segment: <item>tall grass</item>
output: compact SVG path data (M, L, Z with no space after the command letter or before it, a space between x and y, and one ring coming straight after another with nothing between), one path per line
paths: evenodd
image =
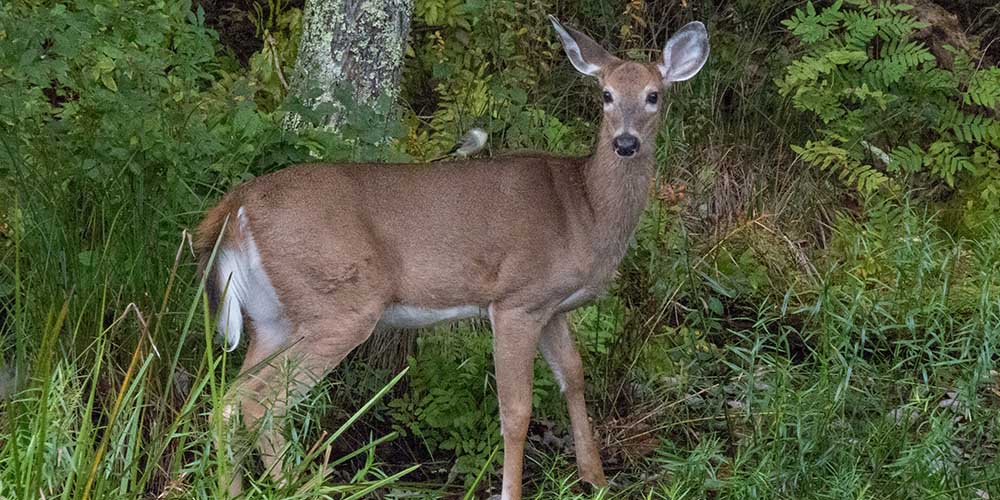
M932 214L903 205L861 223L843 218L834 229L833 244L846 246L816 263L821 275L813 284L801 283L776 300L765 299L754 308L725 305L731 312L712 321L663 326L649 338L648 348L667 361L644 404L633 408L624 430L605 425L625 466L618 481L634 485L638 469L651 476L640 489L647 498L985 498L998 493L1000 466L996 461L1000 379L996 371L1000 294L996 273L1000 234L995 228L979 241L954 240L938 227ZM643 449L643 434L658 436L651 448Z
M223 393L232 382L232 357L213 343L210 324L198 282L180 287L182 296L175 301L170 295L177 279L178 263L186 258L184 240L162 295L162 310L144 312L132 302L118 315L93 324L93 317L102 317L113 291L104 286L92 304L71 315L71 304L77 297L55 295L43 323L36 323L15 304L8 317L19 352L29 353L19 367L22 385L9 401L2 403L3 419L0 430L0 498L224 498L235 454L245 455L254 439L221 418ZM249 481L249 493L285 498L312 498L331 495L358 499L405 476L419 465L392 473L383 473L375 456L376 447L394 435L374 436L369 444L341 457L331 457L328 451L338 436L401 379L402 372L381 390L337 431L328 435L317 430L316 418L324 410L322 391L301 404L291 432L298 439L285 456L291 481L279 486L258 475ZM330 477L340 464L357 457L367 457L350 479L338 481ZM38 290L17 290L16 296L40 301ZM64 339L87 339L87 344L76 351ZM162 323L178 329L155 340ZM41 336L36 345L20 345L20 340ZM171 305L187 301L185 308L174 310ZM130 349L130 354L123 357L121 349ZM196 345L198 354L186 352Z

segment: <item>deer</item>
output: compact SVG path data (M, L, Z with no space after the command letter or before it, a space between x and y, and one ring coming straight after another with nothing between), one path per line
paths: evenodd
M292 166L248 181L229 192L206 214L197 231L196 248L210 306L229 351L237 346L245 327L251 336L239 376L227 391L222 415L229 420L239 412L246 428L255 429L269 411L272 425L259 431L256 445L263 463L275 481L283 480L281 456L286 444L280 425L294 399L310 389L378 328L416 328L468 318L487 318L492 329L503 451L501 499L521 499L524 449L532 408L533 360L539 350L556 378L568 408L578 473L582 481L601 488L607 483L586 408L583 365L566 315L603 294L611 283L641 217L656 170L655 147L665 105L664 91L674 82L688 81L702 69L710 53L707 29L698 21L685 25L665 43L660 61L650 63L619 59L583 33L563 26L554 16L548 16L574 69L598 81L603 112L593 153L585 158L526 153L426 164L308 164ZM241 495L242 483L238 469L228 488L231 496ZM290 377L280 376L282 364L293 360L296 368Z

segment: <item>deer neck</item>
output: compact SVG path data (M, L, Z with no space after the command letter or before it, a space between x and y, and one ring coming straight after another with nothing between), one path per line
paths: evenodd
M614 153L612 143L614 132L607 124L603 123L594 154L586 160L583 168L587 192L593 216L592 239L598 262L606 262L614 271L624 254L646 205L648 191L655 169L654 144L644 143L635 157L624 159Z

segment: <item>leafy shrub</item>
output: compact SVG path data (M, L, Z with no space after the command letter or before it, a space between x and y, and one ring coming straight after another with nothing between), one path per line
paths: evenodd
M301 8L288 8L283 0L269 0L266 11L260 4L255 4L255 14L253 21L257 34L264 44L261 50L251 55L249 62L249 72L259 84L260 90L257 95L257 102L265 109L272 110L277 108L284 100L289 89L288 79L295 62L302 29L303 16Z
M368 127L369 109L353 112L357 123L336 135L315 130L299 135L281 129L282 109L264 109L257 104L259 86L254 79L227 72L215 52L216 34L204 26L200 10L192 10L189 1L131 2L128 16L99 2L83 1L49 7L31 3L8 3L1 7L0 24L0 121L5 139L0 162L0 178L14 186L17 196L4 199L3 211L23 210L18 223L27 227L24 256L46 256L54 234L65 240L51 249L60 254L67 277L60 286L87 286L78 276L95 270L91 257L117 233L129 232L131 237L109 247L106 261L117 263L114 282L127 281L124 270L154 279L132 290L151 290L166 265L157 264L173 257L173 247L182 226L192 224L195 213L208 198L242 180L295 162L321 158L332 160L390 158L383 143L385 129ZM47 269L37 261L31 270L42 274Z
M968 55L957 51L953 68L940 67L924 43L912 39L917 30L927 26L909 14L911 5L865 0L839 0L818 12L810 1L783 23L802 44L804 53L790 65L777 83L780 93L791 96L796 107L820 119L819 139L792 148L809 164L831 172L862 193L898 192L923 178L973 190L983 204L997 208L1000 198L1000 124L995 115L1000 98L1000 68L978 69Z
M204 25L204 16L186 0L128 1L110 8L106 2L83 0L68 3L8 2L0 5L0 356L5 371L9 356L31 395L52 393L52 404L65 399L64 411L46 416L45 398L28 397L14 405L0 402L11 417L0 440L26 445L2 448L2 497L80 495L90 471L99 476L92 497L121 497L168 496L169 489L190 487L189 496L217 498L226 455L205 416L220 407L219 364L202 333L212 328L198 321L194 267L177 248L183 229L192 227L206 205L237 183L295 162L310 160L367 160L395 157L385 143L384 126L374 130L364 122L374 111L350 111L352 123L336 135L318 130L291 134L280 126L284 111L253 72L247 73L216 51L216 34ZM119 319L126 310L143 311L150 329ZM130 380L124 366L140 367L141 374ZM157 355L147 351L147 341L160 346ZM128 424L115 426L116 415ZM314 430L310 419L302 432ZM108 450L96 446L103 439Z
M396 427L405 435L411 435L424 442L431 453L446 451L456 456L452 473L462 475L469 482L484 467L494 447L501 443L496 393L488 374L492 373L491 338L486 335L422 335L418 340L417 356L410 359L410 391L390 403Z
M497 395L495 385L491 335L469 329L463 325L452 331L428 333L419 337L416 354L409 359L410 390L390 403L395 428L403 434L419 439L432 455L442 451L455 455L455 463L448 477L462 477L468 486L483 468L492 465L487 462L496 447L502 443ZM544 363L536 359L533 405L535 415L550 413L553 406L564 407L558 387Z
M451 147L457 137L473 126L481 126L491 133L493 147L508 149L528 148L582 154L588 143L581 135L579 124L566 124L539 105L537 89L552 61L561 59L562 54L545 14L554 11L550 1L542 0L526 8L522 3L508 0L496 1L417 0L414 5L413 36L404 80L410 83L405 94L414 109L404 118L409 128L407 151L418 157L435 157Z

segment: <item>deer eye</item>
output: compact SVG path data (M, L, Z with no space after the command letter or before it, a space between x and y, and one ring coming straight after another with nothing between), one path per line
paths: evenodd
M610 104L613 102L613 98L612 94L608 91L604 91L602 95L603 101L606 104Z
M658 93L656 92L652 92L647 95L646 100L647 103L653 105L657 104L658 100Z

